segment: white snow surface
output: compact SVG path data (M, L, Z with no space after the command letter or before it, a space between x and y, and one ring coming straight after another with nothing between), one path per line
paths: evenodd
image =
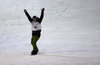
M100 65L100 0L0 0L0 65ZM32 49L31 42L31 25L24 13L23 10L26 9L28 9L27 10L31 16L36 15L39 17L40 16L41 8L45 7L43 8L45 8L44 18L42 22L42 29L41 36L37 44L39 48L39 52L38 55L31 56L30 53Z

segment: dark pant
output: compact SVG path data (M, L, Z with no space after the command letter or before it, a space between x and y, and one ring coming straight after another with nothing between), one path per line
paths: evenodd
M39 37L37 36L32 36L31 40L32 48L33 46L33 51L37 53L39 50L37 46L37 44L36 44L39 39Z
M41 30L37 30L39 31L32 31L32 35L31 42L33 49L32 53L38 53L39 50L37 46L37 42L39 39L41 34Z

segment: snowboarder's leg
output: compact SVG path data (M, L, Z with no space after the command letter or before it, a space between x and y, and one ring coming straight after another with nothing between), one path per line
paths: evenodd
M31 43L33 47L33 51L31 52L33 56L34 55L37 54L39 50L38 49L37 44L36 44L39 39L40 38L36 36L32 36Z

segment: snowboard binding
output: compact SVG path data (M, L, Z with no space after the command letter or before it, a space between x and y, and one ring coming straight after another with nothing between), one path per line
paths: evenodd
M37 55L38 51L36 51L32 50L31 55Z

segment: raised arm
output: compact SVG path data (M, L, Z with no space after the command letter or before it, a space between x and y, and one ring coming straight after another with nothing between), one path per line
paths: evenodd
M44 16L44 12L45 8L42 8L41 11L40 20L39 18L39 23L41 23Z
M24 9L24 12L30 22L32 22L32 18L31 17L27 11L28 10Z

